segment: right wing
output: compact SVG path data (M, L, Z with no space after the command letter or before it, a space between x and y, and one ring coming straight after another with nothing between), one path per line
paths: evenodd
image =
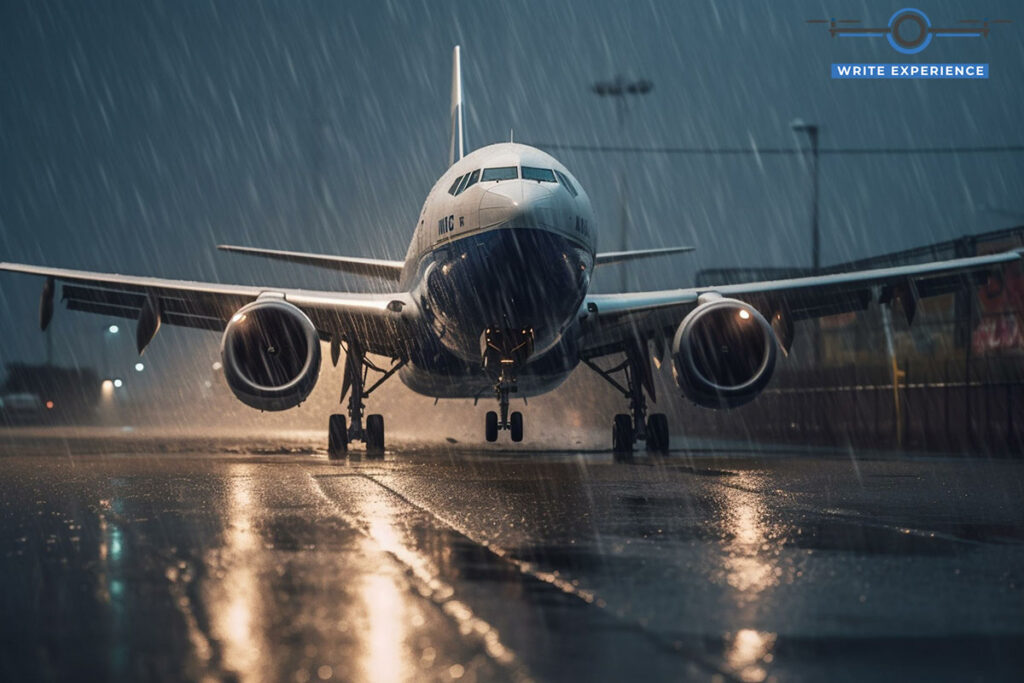
M305 312L317 328L322 339L340 338L357 339L366 352L400 358L407 354L410 331L417 309L410 295L403 293L368 294L331 292L209 283L112 274L11 263L0 263L0 270L47 277L40 308L40 324L45 329L52 313L56 281L62 284L62 299L70 309L129 319L138 319L147 305L158 311L162 323L201 329L221 331L235 312L242 306L262 296L283 298ZM150 340L139 338L140 352Z
M913 319L918 299L955 292L976 278L985 276L997 266L1019 261L1024 250L1013 250L1008 252L912 265L769 281L646 292L588 295L579 314L584 326L584 344L581 352L586 358L622 351L627 345L654 339L660 342L671 338L681 321L698 303L701 296L707 295L738 298L754 306L774 325L780 321L786 328L796 321L865 309L874 299L886 304L899 299L909 319ZM790 340L780 340L786 349Z
M217 245L219 250L308 265L356 274L373 276L397 282L400 278L404 263L399 261L353 257L348 257L247 247L230 245Z

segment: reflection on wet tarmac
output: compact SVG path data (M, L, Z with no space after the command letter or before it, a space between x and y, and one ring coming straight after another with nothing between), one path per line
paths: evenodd
M898 665L908 679L1004 678L1024 668L1024 608L1020 596L1024 558L1023 465L1015 462L918 462L862 460L857 475L843 459L668 458L617 465L604 455L512 457L445 453L336 464L312 457L191 454L117 456L24 454L0 450L0 556L4 583L0 679L384 681L419 680L800 680L865 679Z
M261 654L267 651L262 628L265 622L262 607L266 587L261 587L256 573L259 561L255 554L260 541L253 527L252 512L254 508L253 480L247 466L232 465L228 472L223 547L208 550L210 570L223 579L209 584L207 599L207 610L211 618L213 635L221 645L221 655L224 667L244 678L254 679L267 669Z

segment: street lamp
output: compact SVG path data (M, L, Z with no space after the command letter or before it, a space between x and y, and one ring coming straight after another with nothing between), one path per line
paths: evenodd
M817 275L821 269L820 255L819 198L819 175L818 150L819 128L816 124L810 124L798 118L791 122L791 129L796 133L806 133L809 139L811 155L811 170L812 186L811 209L811 239L812 273ZM821 367L822 357L820 323L819 319L813 319L812 324L812 351L815 367Z
M801 119L797 118L790 123L793 131L797 133L806 133L809 139L812 162L811 170L812 182L811 215L812 231L812 269L816 275L820 269L820 240L819 217L819 179L818 148L819 126L805 122Z
M653 89L653 83L646 79L628 80L618 74L613 81L596 82L591 87L592 92L601 97L613 97L616 104L616 113L620 140L624 140L624 134L626 118L628 107L627 97L645 95ZM628 250L627 241L628 225L627 202L627 187L623 169L621 163L618 172L618 183L621 217L621 228L620 251ZM626 266L621 266L621 288L624 292L627 287L627 270Z

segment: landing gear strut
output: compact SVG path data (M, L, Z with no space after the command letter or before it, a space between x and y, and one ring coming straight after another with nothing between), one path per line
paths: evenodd
M511 441L519 443L523 438L523 415L517 411L509 413L510 394L518 391L516 371L532 352L533 348L534 334L532 329L510 330L503 330L499 328L487 328L481 338L482 356L484 369L496 378L494 389L499 405L500 414L492 410L487 413L485 423L485 437L488 442L496 441L500 430L509 430Z
M669 451L669 434L667 416L661 413L647 414L646 393L650 395L652 401L656 400L650 358L646 348L638 345L627 348L625 361L607 371L597 365L590 359L583 357L582 361L629 400L630 414L619 414L614 417L612 436L612 447L615 458L629 458L632 454L635 442L644 440L648 451L665 452ZM613 376L620 372L624 375L625 387Z
M383 457L385 444L384 418L379 414L369 414L363 427L364 399L407 363L402 359L386 370L380 368L367 359L366 354L356 342L349 342L344 349L346 357L340 401L344 402L345 396L349 395L347 421L345 415L335 414L330 416L328 434L328 459L344 458L350 441L365 441L367 457ZM336 363L341 351L341 342L332 340L332 358ZM371 370L382 374L369 388L366 387L368 374Z

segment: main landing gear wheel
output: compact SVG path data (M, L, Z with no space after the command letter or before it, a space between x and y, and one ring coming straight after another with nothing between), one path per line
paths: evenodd
M654 379L649 350L645 343L625 347L626 360L611 369L604 369L588 358L582 357L582 361L629 400L631 414L619 414L614 417L612 447L616 459L627 458L632 453L634 442L645 440L648 450L667 452L669 448L669 435L667 417L663 414L653 414L647 419L646 395L650 395L652 401L656 400ZM621 372L626 382L621 383L613 376Z
M349 442L362 441L366 444L367 457L383 458L385 445L384 417L379 414L370 414L364 419L365 399L388 379L408 363L408 359L394 359L390 368L381 368L368 360L364 351L356 340L347 340L334 336L331 341L332 362L337 365L343 350L345 354L340 402L344 403L348 395L348 419L343 415L331 415L329 422L328 454L330 459L344 459ZM381 374L372 385L367 386L370 371Z
M384 458L385 433L383 416L379 414L372 414L367 417L366 424L366 449L368 457L377 458Z
M669 451L669 431L667 415L659 413L654 413L649 416L647 424L646 437L646 446L648 451L660 452L664 453Z
M485 420L485 433L486 441L491 442L495 442L498 437L498 414L494 411L488 411Z
M347 431L347 423L345 415L335 414L330 416L328 434L329 438L328 443L328 458L332 460L343 459L346 455L348 442Z
M510 418L510 423L509 427L511 440L514 442L521 442L523 438L523 417L521 412L516 411L511 413Z
M627 414L617 414L614 419L612 440L613 442L613 453L618 458L629 458L632 454L633 450L634 434L631 416Z

